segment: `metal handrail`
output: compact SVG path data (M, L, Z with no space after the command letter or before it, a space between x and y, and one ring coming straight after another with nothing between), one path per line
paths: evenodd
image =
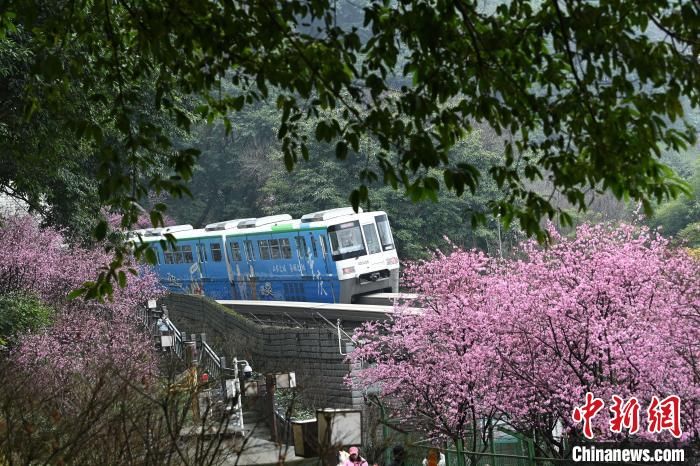
M213 376L218 377L229 372L233 368L228 368L222 367L222 363L221 358L216 353L205 341L201 341L200 364ZM163 315L158 319L167 326L168 331L173 337L173 349L176 355L180 358L184 358L184 341L181 333L174 324L167 316ZM148 326L147 322L149 317L148 310L139 310L138 318L145 318L145 324Z
M221 359L211 348L207 343L203 341L202 344L202 348L203 350L201 354L204 361L201 361L203 365L211 375L215 376L219 376L222 371L221 363Z

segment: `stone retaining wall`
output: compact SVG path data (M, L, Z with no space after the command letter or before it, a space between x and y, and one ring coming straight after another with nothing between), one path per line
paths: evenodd
M295 371L298 387L306 401L317 407L344 408L359 408L364 404L361 393L351 390L345 383L345 379L354 368L339 351L337 333L330 328L291 328L260 325L205 297L186 295L172 294L161 300L168 308L169 317L180 330L189 333L206 333L207 342L216 352L224 355L231 364L234 357L248 360L255 372L263 373ZM342 345L345 353L352 351L352 345L344 341Z

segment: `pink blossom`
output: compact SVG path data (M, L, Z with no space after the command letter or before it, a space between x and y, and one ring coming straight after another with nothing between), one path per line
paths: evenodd
M474 426L474 419L493 418L530 436L533 431L557 444L553 429L557 425L574 438L582 438L582 425L572 420L573 409L583 404L588 391L607 404L592 421L595 439L615 439L629 434L610 432L609 425L613 394L626 400L636 396L644 411L654 397L679 396L681 400L683 439L697 438L700 427L700 307L700 263L678 249L671 249L665 239L645 228L635 226L583 225L577 229L575 238L569 240L553 232L554 244L545 249L531 241L523 245L520 259L497 260L475 251L454 250L449 256L438 253L432 260L407 266L403 282L422 295L423 312L417 315L397 309L393 320L360 328L356 337L364 343L352 353L352 360L370 362L355 382L362 387L377 386L403 417L417 418L429 434L460 438ZM670 437L647 432L645 418L636 437L667 441Z
M32 381L45 386L47 390L60 390L71 385L66 383L69 379L79 376L89 381L108 368L111 373L126 377L151 374L155 372L155 361L149 336L137 322L135 309L149 299L158 297L162 292L156 276L148 271L130 278L128 287L115 290L113 299L102 303L80 299L68 300L67 294L86 281L94 279L100 267L108 263L110 259L102 250L67 246L59 232L49 229L41 229L30 216L4 219L0 231L0 291L22 291L35 294L58 312L55 323L40 333L24 335L10 357L20 370L30 372Z

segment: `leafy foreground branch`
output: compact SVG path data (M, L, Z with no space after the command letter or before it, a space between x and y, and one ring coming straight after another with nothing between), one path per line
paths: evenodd
M544 240L540 218L558 216L564 225L572 220L567 213L551 204L551 197L534 192L528 183L544 178L575 207L586 209L586 191L607 190L620 199L635 198L650 212L653 201L676 196L689 189L658 157L663 149L679 150L695 142L695 130L682 122L684 105L696 108L700 102L700 63L698 59L700 8L696 2L673 1L592 3L559 0L511 2L493 7L476 2L368 1L364 3L304 0L251 2L124 1L64 2L49 7L28 0L8 0L0 3L0 40L3 46L23 34L31 43L23 63L32 78L22 84L29 115L43 108L59 108L78 93L86 105L66 114L61 124L93 152L99 202L125 214L125 228L138 218L137 203L151 191L185 195L199 153L194 149L176 148L165 128L169 123L188 132L193 120L223 118L232 131L228 114L274 96L282 117L278 132L287 169L309 156L309 139L300 129L303 122L316 118L314 139L335 145L335 156L341 159L358 150L361 139L368 136L380 144L375 156L378 168L361 171L361 183L349 195L354 207L369 199L369 187L376 181L404 189L415 200L430 198L439 187L439 179L429 169L440 169L446 187L458 193L475 190L488 175L505 195L489 204L492 214ZM449 152L476 124L486 123L503 137L505 161L483 173L470 163L453 163ZM116 257L97 282L83 290L90 296L109 294L127 255L118 246ZM1 112L1 121L12 135L18 127L12 113ZM164 206L157 203L151 213L154 225L160 224ZM202 96L202 105L186 105L181 95ZM238 89L232 93L220 92L225 80ZM106 236L105 222L95 232L99 240ZM324 114L328 109L338 109L338 117Z

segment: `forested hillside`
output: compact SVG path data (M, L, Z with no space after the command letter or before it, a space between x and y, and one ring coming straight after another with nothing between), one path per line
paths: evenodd
M376 169L374 154L378 149L372 140L361 140L359 153L349 153L343 161L336 158L334 145L318 142L311 142L309 160L301 161L291 174L286 170L276 133L279 115L273 105L259 105L256 109L238 113L232 121L233 130L228 136L222 124L202 125L195 130L189 143L196 145L202 152L191 186L193 198L168 199L169 213L179 222L201 226L218 220L287 213L297 218L306 213L350 204L348 196L354 186L360 185L361 170ZM487 214L489 203L499 198L499 191L492 180L482 179L479 189L473 194L466 192L461 198L441 187L440 192L421 203L415 203L403 193L377 182L370 187L369 202L363 204L362 208L386 211L391 219L400 254L408 258L425 257L430 250L447 246L446 238L458 245L480 248L495 254L499 251L498 227L496 220ZM452 158L454 164L466 162L485 171L502 159L502 150L494 134L486 128L474 132L454 148ZM501 231L502 250L507 250L521 236L516 229ZM486 225L472 229L471 220L474 214L487 216ZM314 123L306 123L304 130L313 141ZM436 170L435 179L442 178Z
M202 151L191 185L192 197L167 199L168 213L179 223L190 223L196 227L220 220L286 213L296 218L313 211L349 205L348 193L359 184L362 170L375 169L377 145L368 139L361 140L359 153L349 153L343 161L336 158L335 145L314 141L315 122L304 123L304 130L310 141L309 159L301 161L292 173L286 170L277 135L279 112L273 104L260 104L234 115L231 121L232 131L227 134L223 123L203 124L196 127L187 143L195 145ZM405 194L379 182L370 187L369 201L361 207L387 211L391 220L401 257L411 259L427 257L432 250L448 248L448 240L458 246L481 249L493 255L508 254L514 244L525 236L517 227L503 229L489 212L490 204L504 196L490 178L481 178L478 191L457 196L441 184L437 197L415 204ZM700 241L698 226L700 215L697 198L694 194L660 206L657 215L647 221L653 226L661 226L666 235L679 235L696 245ZM466 162L486 173L490 167L504 160L503 148L494 132L483 125L454 147L451 159L454 164ZM569 211L575 222L632 220L636 204L617 200L611 195L590 193L588 212L580 213L560 197L554 196L553 202ZM695 148L683 153L668 151L661 156L680 176L690 182L696 193L700 188L700 149ZM486 223L473 229L471 219L475 215L485 215ZM544 195L552 189L545 181L532 186ZM436 170L435 179L442 178Z

